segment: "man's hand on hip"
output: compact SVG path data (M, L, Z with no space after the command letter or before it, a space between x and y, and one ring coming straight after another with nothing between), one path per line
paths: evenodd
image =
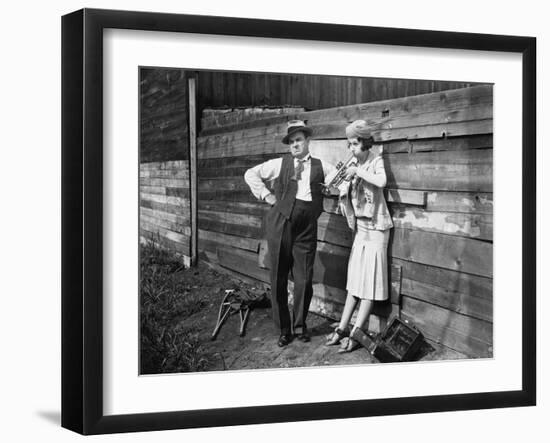
M265 198L264 200L270 205L272 206L276 204L277 200L274 194L268 194Z

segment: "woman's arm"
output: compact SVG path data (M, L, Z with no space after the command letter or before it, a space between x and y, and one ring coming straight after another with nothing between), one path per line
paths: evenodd
M371 170L357 169L356 175L362 179L376 186L381 188L385 187L387 183L387 179L385 171L383 158L381 156L376 158L373 162L372 173Z

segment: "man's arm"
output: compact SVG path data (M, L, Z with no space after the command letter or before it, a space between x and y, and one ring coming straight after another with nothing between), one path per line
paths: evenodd
M282 159L280 158L270 160L247 170L244 175L245 182L247 183L255 197L260 200L268 202L269 204L273 204L276 202L274 197L266 186L264 181L269 181L278 177L281 169Z

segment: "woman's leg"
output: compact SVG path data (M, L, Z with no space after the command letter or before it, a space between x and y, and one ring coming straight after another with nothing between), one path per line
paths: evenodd
M362 299L359 308L356 320L354 327L362 329L366 323L372 311L373 305L373 300Z
M342 315L341 320L338 327L343 332L348 326L357 303L358 299L349 293L348 292L346 299L344 309Z
M342 346L338 352L343 353L350 352L360 347L360 342L354 338L354 333L357 328L362 329L366 323L371 312L373 307L373 301L371 300L361 299L360 305L354 327L350 334L349 338L346 342L342 342Z
M339 325L335 331L327 337L327 341L326 344L330 346L338 344L344 337L348 335L346 331L352 316L354 310L358 300L357 298L348 293L346 299L344 308L341 319Z

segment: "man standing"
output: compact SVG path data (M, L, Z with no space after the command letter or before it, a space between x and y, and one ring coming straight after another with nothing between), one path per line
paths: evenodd
M301 342L310 342L310 337L307 330L306 319L313 292L312 287L313 267L315 258L317 241L317 220L323 209L323 185L326 177L333 172L334 167L310 156L309 145L312 129L302 120L288 121L287 134L281 141L289 146L290 155L268 161L247 170L244 177L255 197L271 205L263 223L268 245L268 256L271 264L270 275L273 319L280 332L278 346L287 346L293 339L292 331ZM288 308L288 274L291 269L294 279L293 323ZM273 193L266 187L264 182L274 180Z

